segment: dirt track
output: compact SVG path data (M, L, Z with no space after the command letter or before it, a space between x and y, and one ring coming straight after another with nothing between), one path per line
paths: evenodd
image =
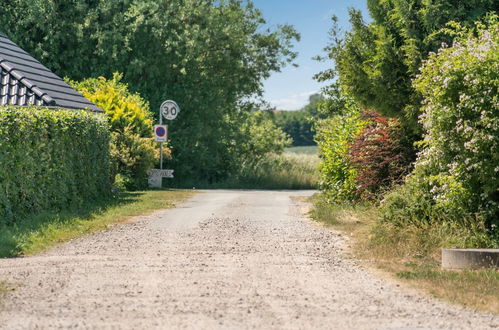
M394 285L378 279L344 256L344 237L304 218L299 210L300 204L292 201L291 196L305 196L312 192L212 191L198 194L188 202L176 209L156 212L152 215L138 218L136 222L88 237L76 240L38 256L18 259L0 260L0 278L18 287L5 298L0 310L0 329L60 328L110 328L151 329L162 328L216 329L220 328L299 329L327 328L332 329L476 329L499 328L499 316L471 312L404 291Z

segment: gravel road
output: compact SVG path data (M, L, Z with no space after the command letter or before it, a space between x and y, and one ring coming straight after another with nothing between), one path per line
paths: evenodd
M72 241L40 255L24 258L0 260L0 278L16 288L6 296L0 309L0 329L73 328L110 329L254 329L499 329L499 317L488 314L472 312L406 291L394 284L380 279L356 265L355 261L345 257L346 238L305 218L300 210L304 205L292 197L309 195L314 192L228 191L201 192L175 209L159 211L149 216L138 217L133 223L114 227L104 232Z

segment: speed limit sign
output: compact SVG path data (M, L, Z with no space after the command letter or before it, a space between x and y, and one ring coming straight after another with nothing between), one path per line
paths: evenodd
M172 120L176 118L180 110L180 109L176 102L169 100L164 102L163 102L160 108L161 113L165 119L170 120Z

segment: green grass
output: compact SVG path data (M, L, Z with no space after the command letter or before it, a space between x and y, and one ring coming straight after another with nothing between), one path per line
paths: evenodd
M316 189L318 184L318 164L319 160L316 155L308 154L299 154L287 152L281 155L273 155L259 163L256 167L243 170L235 185L238 185L245 188L274 189Z
M441 248L455 246L464 242L475 235L473 229L458 227L446 224L434 225L423 227L407 225L403 228L391 226L380 221L377 208L369 205L333 204L328 203L320 196L313 197L314 206L310 217L348 234L354 241L352 252L357 259L364 260L382 270L390 276L402 281L417 289L422 290L436 297L474 309L496 313L499 313L499 272L492 270L463 271L459 272L442 270L440 266L440 258Z
M55 245L77 237L105 229L112 224L123 222L134 216L145 214L157 209L171 208L178 202L190 196L193 192L179 191L156 190L152 191L132 192L121 192L115 199L85 206L80 208L59 212L52 212L41 214L24 219L13 225L0 227L0 257L12 257L33 254Z
M306 154L311 155L317 155L318 153L318 147L316 146L300 146L296 147L290 147L285 150L288 153Z
M317 155L313 154L301 154L286 152L280 155L272 154L261 160L256 163L250 164L241 164L239 173L220 182L211 183L205 182L191 182L184 180L178 183L174 181L166 181L171 187L182 188L213 189L294 189L316 189L318 185L318 167L319 159Z

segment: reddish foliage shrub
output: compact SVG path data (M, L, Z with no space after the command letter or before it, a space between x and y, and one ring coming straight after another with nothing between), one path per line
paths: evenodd
M350 151L349 160L352 166L357 172L357 184L356 193L360 199L367 200L377 199L378 194L394 184L401 183L405 175L410 172L415 156L412 146L405 137L399 121L396 119L384 117L373 111L366 111L362 114L362 118L368 122L368 125L362 130L360 134L350 146Z

